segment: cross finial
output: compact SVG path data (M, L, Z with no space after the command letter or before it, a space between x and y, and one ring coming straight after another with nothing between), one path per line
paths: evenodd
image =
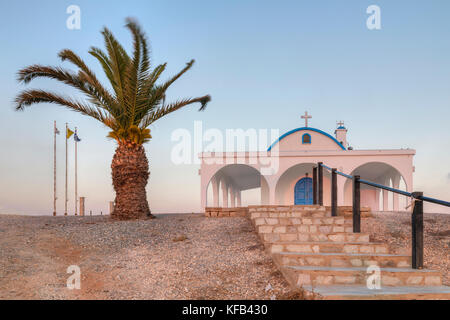
M344 121L340 120L342 121L337 122L338 128L340 126L344 126Z
M309 116L307 111L305 111L305 114L300 117L305 120L305 127L308 127L308 119L311 119L312 117L310 114Z

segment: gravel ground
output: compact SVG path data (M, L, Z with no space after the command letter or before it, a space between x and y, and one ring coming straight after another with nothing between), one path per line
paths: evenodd
M159 215L157 219L141 221L113 222L107 216L85 217L40 217L0 215L0 299L272 299L302 299L302 294L292 291L263 248L249 220L245 218L206 218L200 215ZM425 214L425 267L443 272L444 284L450 285L449 265L450 215ZM362 231L370 233L372 240L389 242L395 253L410 254L410 214L383 212L362 220ZM66 271L69 265L79 265L81 272L81 290L68 290L65 283L70 275Z
M265 253L249 220L245 218L226 218L214 219L191 215L161 215L156 219L140 221L115 222L104 216L90 217L50 217L0 216L0 299L272 299L284 299L301 298L300 294L293 292L273 263L269 255ZM81 290L68 290L65 283L70 275L66 272L68 265L79 265L81 272Z
M450 215L446 214L438 214L424 213L424 267L428 269L439 270L443 277L443 285L450 285L450 272ZM362 219L362 232L370 233L372 241L388 242L394 253L411 255L411 213L385 212L374 212L372 218L366 218Z

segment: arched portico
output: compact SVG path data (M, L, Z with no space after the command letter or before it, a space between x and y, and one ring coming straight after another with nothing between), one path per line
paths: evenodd
M331 168L335 168L339 171L353 175L359 175L364 179L401 189L411 192L413 187L413 174L414 170L413 161L415 150L409 149L386 149L358 150L348 147L347 136L347 130L341 123L335 131L335 137L321 130L308 127L305 122L305 127L294 129L284 134L274 141L267 151L255 152L206 152L200 154L201 162L201 204L203 208L207 206L237 206L243 191L260 188L259 199L251 204L278 205L294 205L295 201L294 190L299 180L306 177L312 177L314 167L319 161ZM398 210L402 207L398 196L362 185L362 206L370 206L374 211L379 209L379 202L383 202L380 208ZM352 206L352 182L339 174L337 180L338 192L337 196L338 206ZM323 203L326 207L331 205L331 173L324 168L323 173ZM208 188L210 191L210 198L208 201Z
M277 181L275 188L275 204L284 205L295 205L295 186L301 179L306 178L312 178L313 174L313 167L317 165L316 163L301 163L290 167L282 173ZM330 192L330 174L324 170L323 174L324 184L324 204L330 202L330 197L326 195ZM313 187L308 187L310 190ZM307 192L313 192L311 190Z
M220 207L228 208L229 207L240 207L242 203L242 192L248 190L261 188L261 194L267 190L267 183L264 178L256 168L245 164L229 164L219 169L211 178L205 191L205 206ZM252 203L255 204L261 204L261 199L258 203ZM213 194L208 197L208 193ZM212 198L212 202L207 200L211 200Z
M359 165L349 173L354 176L359 175L362 179L395 188L410 191L407 181L408 179L401 174L400 170L387 163L381 162L370 162ZM373 211L389 211L387 210L400 211L400 206L399 195L363 184L361 184L361 205L370 207ZM346 179L344 186L344 200L346 205L352 205L352 180Z

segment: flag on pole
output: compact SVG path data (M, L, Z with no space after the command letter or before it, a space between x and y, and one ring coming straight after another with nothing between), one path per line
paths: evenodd
M53 173L54 185L53 206L53 216L56 216L56 202L57 198L56 193L57 195L56 172L56 135L59 135L60 133L56 126L56 121L54 121L54 148L53 152L54 158L54 168L53 166L54 171Z
M68 128L67 127L66 138L67 139L69 139L74 133L74 131L73 131Z
M78 195L77 170L77 143L82 140L80 139L79 138L77 134L77 127L75 127L74 137L75 145L75 215L78 215Z

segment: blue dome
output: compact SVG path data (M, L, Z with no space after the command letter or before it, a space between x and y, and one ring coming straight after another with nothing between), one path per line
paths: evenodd
M345 129L345 130L347 129L343 126L340 126L336 129Z

